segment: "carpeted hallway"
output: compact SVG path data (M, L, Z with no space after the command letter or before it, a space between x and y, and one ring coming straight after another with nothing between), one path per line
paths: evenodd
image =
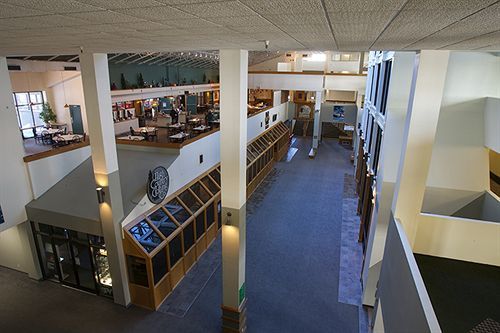
M247 223L247 258L246 283L248 302L248 332L358 332L360 307L338 302L340 249L344 173L352 173L352 166L349 160L350 152L339 145L336 140L325 140L315 160L310 160L307 155L310 147L310 139L300 138L293 145L299 149L291 161L278 163L272 180L262 187L248 204L250 213ZM106 299L71 290L47 281L41 282L30 280L23 274L0 268L0 332L220 332L221 270L217 269L183 318L159 312L151 312L133 306L127 309L118 306Z

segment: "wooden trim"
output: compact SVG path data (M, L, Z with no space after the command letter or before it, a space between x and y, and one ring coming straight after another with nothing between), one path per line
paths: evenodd
M58 148L54 148L50 150L38 153L37 153L23 157L23 161L26 163L41 159L48 157L54 156L71 151L90 145L90 141L88 138L87 140L83 142L70 144L66 146L63 146Z

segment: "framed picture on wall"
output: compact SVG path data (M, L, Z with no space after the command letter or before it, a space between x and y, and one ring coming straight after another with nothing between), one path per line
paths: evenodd
M4 223L5 221L3 215L2 209L0 206L0 224Z

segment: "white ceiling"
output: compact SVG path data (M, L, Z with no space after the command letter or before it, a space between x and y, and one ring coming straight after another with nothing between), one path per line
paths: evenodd
M81 47L89 51L110 53L127 52L199 50L214 50L224 48L243 48L251 50L264 50L264 40L270 40L270 50L325 50L362 51L370 49L467 49L500 50L500 1L490 0L241 0L237 1L221 0L0 0L0 55L58 54L74 54Z

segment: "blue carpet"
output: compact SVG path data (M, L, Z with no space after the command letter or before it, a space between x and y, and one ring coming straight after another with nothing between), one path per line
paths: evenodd
M257 207L248 218L247 233L247 258L246 281L248 301L248 332L262 333L273 332L321 332L358 333L359 310L357 306L339 303L338 297L343 180L344 174L353 171L349 158L350 152L339 145L336 140L324 140L315 159L311 161L307 156L311 142L310 138L298 138L294 145L298 150L291 161L278 163L276 167L276 175ZM0 332L60 332L83 333L146 332L219 333L221 329L220 309L222 292L220 266L215 272L183 318L159 312L152 312L133 306L126 308L115 305L107 299L74 291L48 281L39 282L28 279L26 275L0 267Z

